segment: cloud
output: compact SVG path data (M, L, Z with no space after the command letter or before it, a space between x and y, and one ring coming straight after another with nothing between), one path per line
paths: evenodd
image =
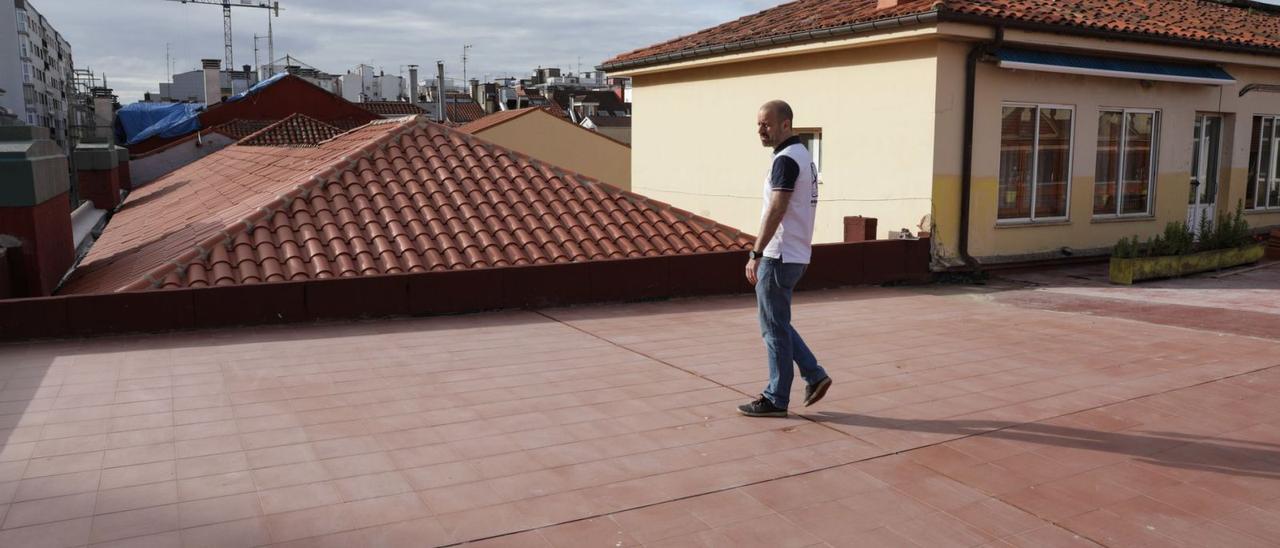
M460 78L462 45L471 44L468 77L523 75L538 66L559 66L568 70L588 69L617 54L660 42L776 5L780 0L634 0L629 2L589 0L498 0L451 2L432 0L281 0L282 16L273 20L276 57L287 54L328 72L341 73L360 63L368 63L389 73L400 73L403 65L420 64L425 72L433 72L436 59L445 61L448 75ZM71 44L76 67L104 74L123 102L133 102L168 78L164 61L168 43L178 73L198 67L201 58L223 58L222 17L219 7L161 0L29 0ZM262 9L232 8L235 65L254 64L253 35L267 35L267 11ZM260 40L259 62L267 63L266 39Z

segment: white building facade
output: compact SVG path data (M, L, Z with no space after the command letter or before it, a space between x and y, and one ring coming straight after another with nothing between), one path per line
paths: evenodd
M4 0L0 5L0 88L6 92L0 99L0 104L24 123L49 128L52 138L66 149L70 146L69 104L73 96L74 70L70 45L36 9L31 3L25 0Z

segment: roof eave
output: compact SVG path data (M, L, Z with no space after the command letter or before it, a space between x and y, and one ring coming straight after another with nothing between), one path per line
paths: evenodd
M596 70L612 72L657 66L673 63L755 50L769 49L787 45L823 40L848 37L871 32L933 24L939 20L939 10L931 11L834 27L717 45L707 46L624 61L600 64Z
M1014 19L944 11L939 14L939 21L943 22L976 24L988 26L999 26L1004 28L1078 36L1087 38L1106 39L1203 49L1236 53L1261 54L1274 56L1280 53L1280 49L1257 46L1200 40L1185 38L1071 26Z

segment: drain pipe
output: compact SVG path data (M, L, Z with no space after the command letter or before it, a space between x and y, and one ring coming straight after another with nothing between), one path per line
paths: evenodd
M1004 27L996 27L994 41L973 46L967 57L966 66L965 112L962 163L958 253L965 264L970 270L981 271L981 265L969 253L970 214L971 206L973 160L975 121L976 86L977 66L983 56L994 51L1004 40Z

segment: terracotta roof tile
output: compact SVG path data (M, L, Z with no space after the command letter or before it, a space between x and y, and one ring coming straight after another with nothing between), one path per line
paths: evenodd
M594 260L749 248L750 236L675 208L546 164L419 117L375 122L310 148L231 146L202 159L132 194L62 293L94 293L172 287L193 287Z
M412 103L401 101L368 101L370 102L357 103L357 105L371 112L380 116L400 116L417 115L425 113L422 108Z
M466 124L480 119L486 116L487 114L482 106L472 101L464 102L446 102L445 104L447 117L449 121L459 124Z
M209 129L211 131L216 132L238 140L242 139L278 122L278 120L271 119L265 120L250 120L236 119Z
M295 114L263 129L240 140L237 144L244 146L281 146L296 147L317 146L322 142L337 136L345 131L333 125L323 122L302 114Z
M896 7L877 9L877 0L800 0L784 4L711 28L617 56L601 65L606 71L631 66L658 65L674 61L672 57L686 59L719 55L734 49L757 49L773 47L767 39L898 17L935 12L944 20L979 20L1046 25L1068 32L1075 30L1108 31L1131 35L1137 38L1171 38L1196 42L1208 47L1239 47L1269 50L1280 49L1280 12L1275 7L1255 2L1230 3L1224 0L901 0Z

